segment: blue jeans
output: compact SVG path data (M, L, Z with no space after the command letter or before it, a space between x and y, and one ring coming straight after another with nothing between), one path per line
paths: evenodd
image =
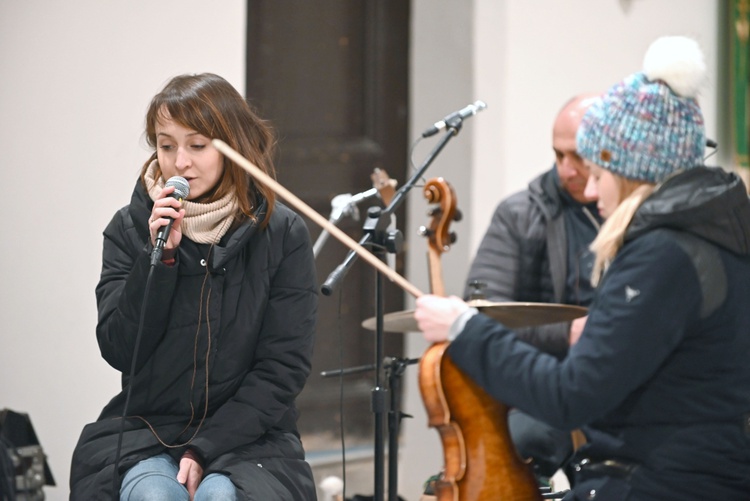
M123 479L120 494L120 501L189 501L189 495L185 486L179 483L176 479L179 468L178 463L167 454L161 454L141 461L127 471ZM224 475L213 473L208 475L200 482L193 501L237 501L237 493L234 484Z

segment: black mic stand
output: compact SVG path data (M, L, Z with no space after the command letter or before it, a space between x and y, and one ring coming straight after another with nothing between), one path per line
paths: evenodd
M388 497L389 501L396 501L399 499L398 494L398 455L400 426L401 420L405 417L413 417L401 411L401 378L407 366L413 364L418 363L420 359L388 358L386 362L386 372L389 384L389 389L391 393L388 423L388 455Z
M431 152L428 157L407 182L396 192L389 205L384 210L376 206L370 208L363 228L364 234L359 243L362 247L368 248L383 261L385 251L396 253L400 251L404 238L398 230L387 231L392 215L401 204L405 196L414 186L451 138L459 133L463 120L460 116L447 121L445 134ZM383 320L384 312L383 283L383 274L376 269L376 294L375 367L375 378L371 404L374 415L374 494L373 501L384 501L384 459L385 455L383 434L384 430L384 417L387 410L387 389L382 387L383 351ZM357 253L350 249L346 258L329 276L321 287L321 291L325 296L330 296L354 262ZM397 501L399 497L389 497L389 501Z
M401 400L400 396L401 384L401 379L407 366L418 363L420 359L408 359L392 357L385 357L383 364L388 382L388 391L390 395L390 406L388 410L388 500L398 500L398 441L401 420L406 417L413 417L401 411ZM375 364L360 366L321 372L321 377L329 377L350 375L378 369Z

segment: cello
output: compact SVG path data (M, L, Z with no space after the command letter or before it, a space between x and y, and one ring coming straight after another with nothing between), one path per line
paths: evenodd
M510 438L507 423L508 407L492 398L452 362L446 351L449 342L433 343L422 356L419 366L419 387L428 417L428 425L437 429L442 442L444 457L444 470L433 486L438 501L539 501L543 498L529 465L520 458ZM449 249L456 237L448 229L451 222L457 219L456 198L452 187L442 178L434 178L425 183L424 194L428 202L440 204L431 211L432 218L429 229L421 231L429 238L428 257L431 291L438 295L445 295L440 262L441 254Z

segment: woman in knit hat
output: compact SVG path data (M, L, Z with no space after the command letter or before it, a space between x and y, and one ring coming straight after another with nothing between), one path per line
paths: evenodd
M735 174L702 165L706 141L703 120L696 96L706 74L703 56L695 41L682 37L666 37L653 42L644 59L644 69L610 88L587 112L577 134L578 150L591 169L587 193L598 196L598 209L607 220L592 247L596 255L595 277L599 285L581 337L561 362L519 341L512 331L474 310L457 298L422 297L417 300L416 317L427 341L452 340L447 352L454 362L497 399L562 429L583 428L588 441L577 453L577 480L565 499L644 500L750 500L750 254L750 207L745 186Z
M114 500L314 500L316 487L297 432L295 400L310 372L318 287L308 229L301 218L274 198L274 194L214 148L210 140L219 138L271 176L274 138L270 128L226 80L213 74L175 76L152 100L146 116L146 138L154 151L145 163L128 205L116 213L104 232L103 266L96 292L99 317L96 333L102 357L122 375L123 390L105 406L97 421L85 426L72 457L71 501Z

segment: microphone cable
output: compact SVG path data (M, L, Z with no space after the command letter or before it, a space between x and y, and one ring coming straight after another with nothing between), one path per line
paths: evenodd
M156 265L152 262L146 281L138 329L135 342L130 372L130 379L126 393L126 397L121 417L113 474L113 501L119 501L119 491L117 487L119 477L118 473L124 430L124 425L131 397L136 368L138 351L142 337L146 306L148 305L148 298L154 271ZM210 284L205 303L208 330L207 337L206 361L205 398L203 415L191 437L183 443L177 444L167 444L158 434L152 425L144 418L140 416L133 416L144 422L160 444L167 448L176 448L188 446L199 432L208 414L209 404L208 392L209 382L209 357L211 346L211 340L210 323L208 315L211 292ZM199 300L199 316L195 346L197 350L197 339L200 334L200 328L203 309L203 300L206 283L210 274L207 263ZM191 400L191 417L184 429L179 433L178 437L187 431L195 418L195 410ZM191 394L193 388L197 366L197 362L194 352L193 377L191 384ZM212 252L214 243L209 248L206 260L208 262Z
M705 156L704 157L704 162L709 158L718 152L718 143L714 140L710 139L706 139L706 147L713 149L710 153Z
M417 145L424 139L420 134L415 141L413 141L410 147L408 156L409 164L412 170L417 172L418 168L414 161L414 156ZM421 180L423 184L418 186L416 184L415 187L420 187L428 183L424 176L421 176Z

